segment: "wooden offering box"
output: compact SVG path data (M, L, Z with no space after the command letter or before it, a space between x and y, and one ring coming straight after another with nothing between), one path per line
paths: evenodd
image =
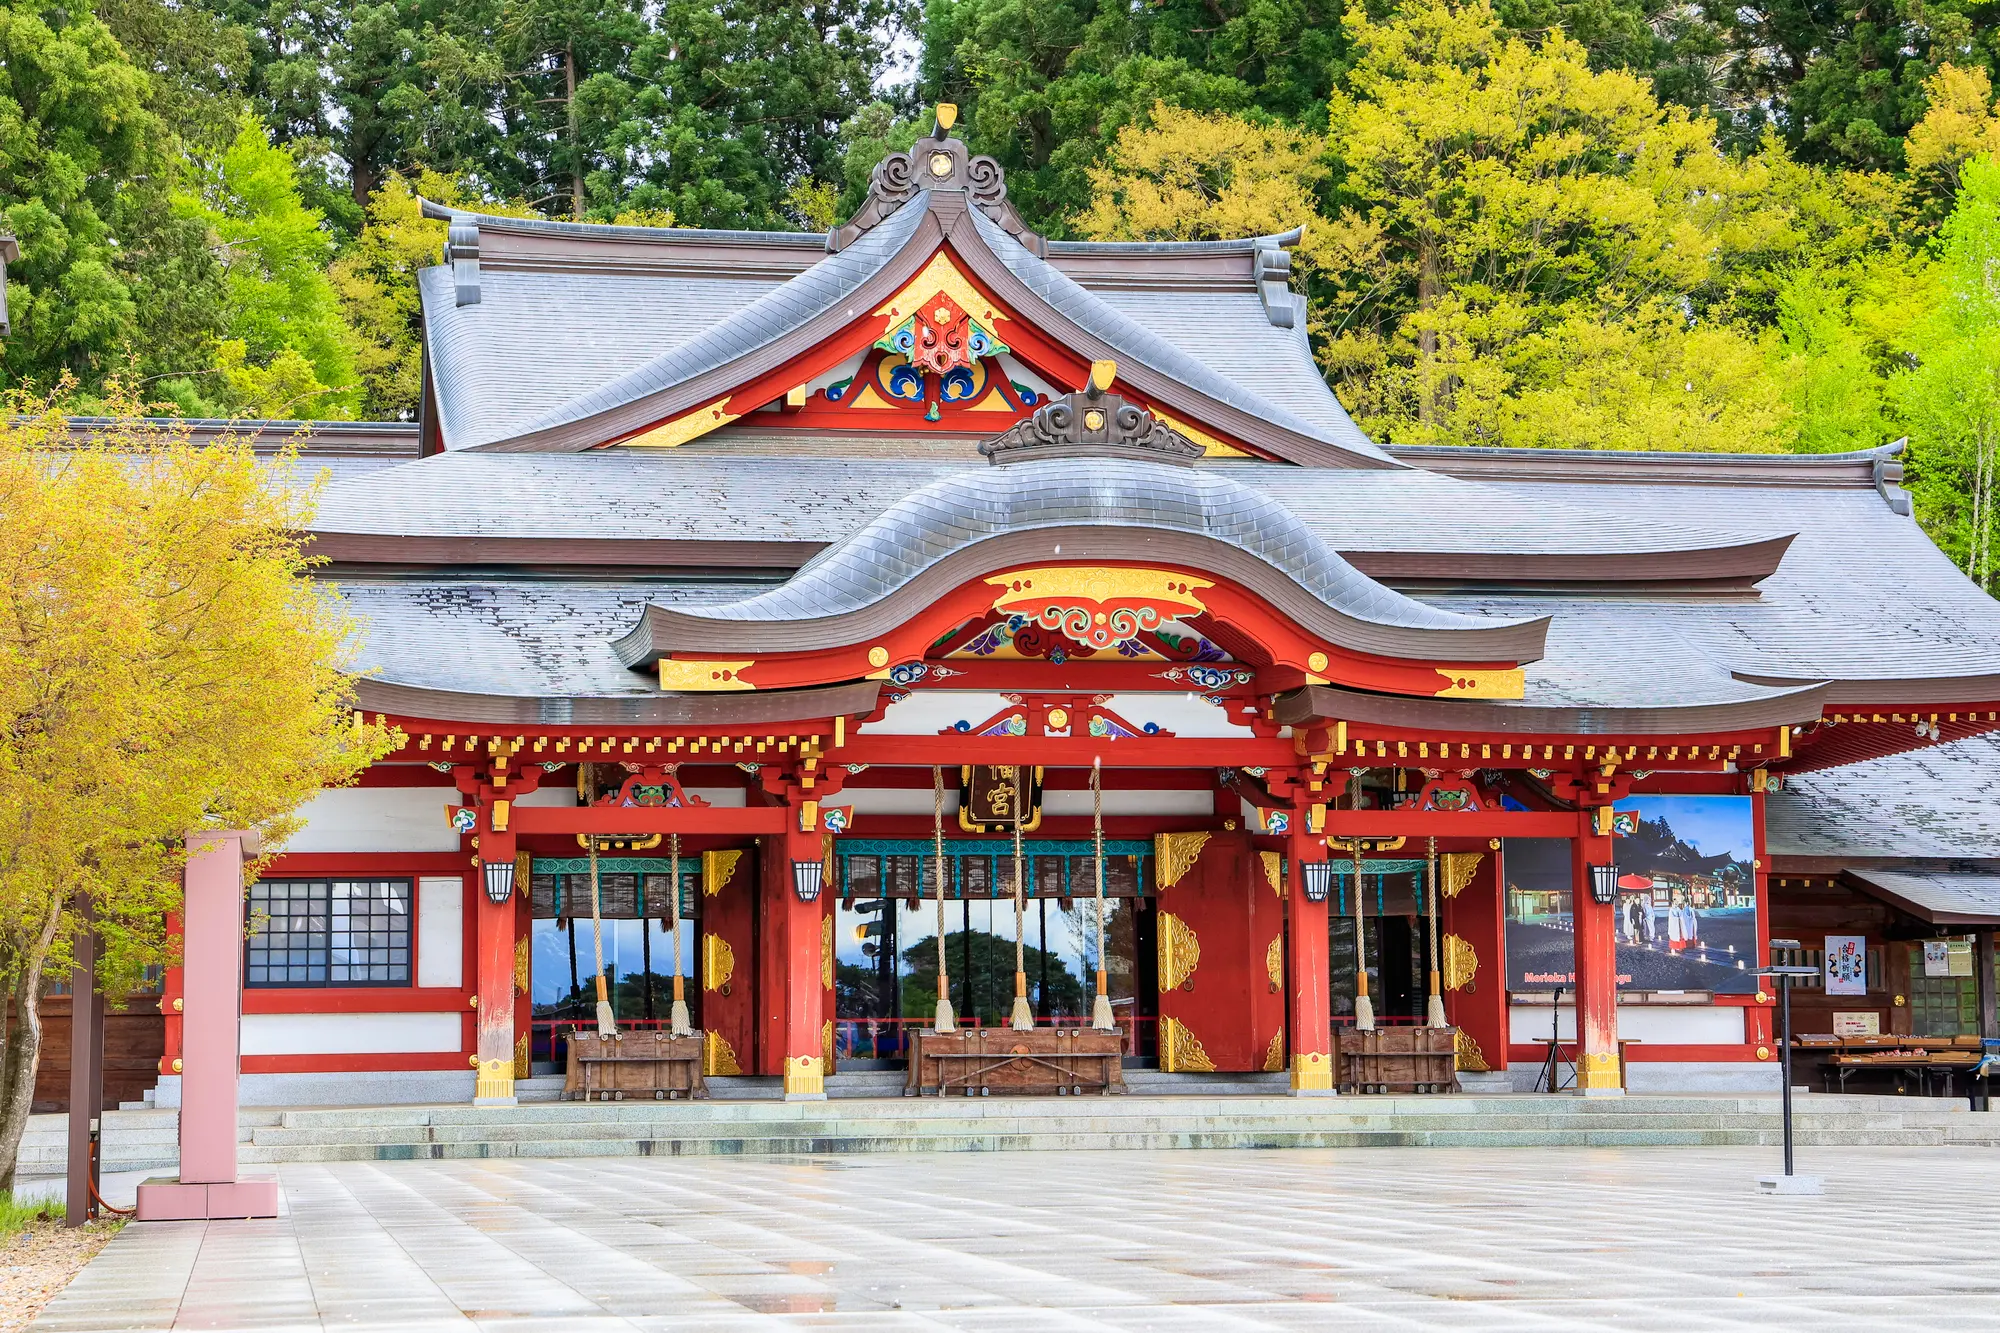
M677 1037L659 1031L630 1031L608 1039L596 1034L577 1031L569 1037L564 1097L587 1100L622 1100L630 1096L650 1096L656 1099L704 1098L708 1096L702 1071L703 1035Z
M1341 1063L1340 1091L1345 1092L1378 1093L1449 1093L1457 1091L1455 1071L1456 1028L1388 1027L1367 1031L1344 1029L1338 1034Z
M1096 1092L1106 1095L1125 1090L1122 1069L1124 1033L1087 1028L965 1029L947 1034L925 1031L913 1034L905 1095L987 1094L1068 1095Z

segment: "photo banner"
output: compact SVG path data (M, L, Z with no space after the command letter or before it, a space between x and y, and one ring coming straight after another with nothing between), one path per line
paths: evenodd
M1754 864L1754 811L1750 796L1636 796L1617 803L1621 836L1614 838L1614 860L1618 874L1614 908L1620 986L1634 989L1706 991L1717 994L1754 994L1761 986L1757 975L1757 891Z

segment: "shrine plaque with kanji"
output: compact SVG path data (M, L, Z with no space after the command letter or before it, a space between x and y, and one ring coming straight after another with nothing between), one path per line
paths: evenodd
M1038 824L1039 784L1034 768L984 764L963 766L961 785L961 826L983 832L1012 832L1018 823L1025 832Z

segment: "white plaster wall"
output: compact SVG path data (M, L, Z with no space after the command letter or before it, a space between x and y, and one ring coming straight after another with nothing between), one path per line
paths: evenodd
M1757 1093L1776 1094L1781 1089L1782 1069L1776 1060L1766 1062L1742 1061L1652 1062L1634 1060L1627 1063L1627 1093L1640 1094L1686 1093ZM1510 1064L1505 1074L1513 1092L1535 1092L1541 1065L1519 1062ZM1564 1095L1574 1095L1566 1089Z
M1210 703L1198 693L1180 692L1133 692L1113 694L1106 706L1120 717L1140 728L1152 722L1182 738L1243 738L1252 734L1249 727L1232 722L1223 707Z
M1746 1040L1742 1007L1717 1005L1661 1006L1620 1005L1617 1009L1618 1038L1662 1045L1695 1045L1738 1044ZM1546 1005L1511 1005L1509 1012L1510 1043L1519 1044L1546 1042L1550 1031L1550 1008ZM1575 1039L1575 1008L1567 1002L1559 1007L1559 1034L1562 1040Z
M559 784L552 786L543 786L519 798L515 803L524 806L553 807L574 807L577 803L577 794L573 786ZM453 793L453 803L457 802L457 795Z
M461 1015L455 1011L444 1012L244 1014L241 1019L242 1055L314 1055L455 1052L461 1049Z
M417 987L459 988L463 981L465 884L460 876L425 876L418 879L416 920L417 942Z
M935 735L963 720L975 727L1010 706L1005 696L997 692L959 691L920 691L889 705L881 719L863 724L857 731L868 734Z
M445 808L460 801L456 790L447 786L346 788L323 791L302 808L307 822L282 850L297 853L344 852L457 852L460 848L459 834L451 828Z

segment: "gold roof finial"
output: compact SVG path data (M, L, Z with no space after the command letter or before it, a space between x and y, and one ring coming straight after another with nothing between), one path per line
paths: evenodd
M956 121L958 109L955 103L939 103L936 108L936 119L939 138L952 128Z
M1115 379L1118 364L1112 358L1093 361L1090 368L1089 383L1093 396L1108 391Z

